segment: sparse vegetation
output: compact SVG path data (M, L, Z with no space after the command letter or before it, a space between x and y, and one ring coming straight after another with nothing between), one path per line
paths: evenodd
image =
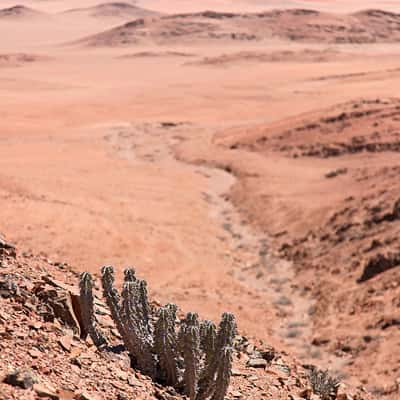
M313 368L310 373L309 377L312 389L314 393L320 396L321 400L331 400L335 399L338 389L339 384L339 380L330 376L329 372L317 369L318 368Z
M200 321L197 313L188 313L184 319L177 320L177 306L172 303L158 309L151 306L148 300L146 281L137 279L133 269L125 270L123 287L121 297L114 286L114 271L111 266L102 267L102 283L104 296L112 317L132 360L132 365L156 381L172 386L179 391L183 391L191 400L223 400L229 386L232 364L233 342L236 332L236 324L234 316L229 313L224 313L218 328L210 321ZM95 344L102 349L106 343L104 336L97 330L93 300L93 277L85 271L80 278L80 296L83 325Z

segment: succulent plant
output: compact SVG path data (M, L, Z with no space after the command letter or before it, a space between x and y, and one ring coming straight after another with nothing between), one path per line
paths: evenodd
M198 392L198 385L200 366L200 326L197 313L188 313L185 319L181 324L181 330L180 337L182 341L181 347L184 361L184 377L185 391L187 395L191 400L195 400Z
M110 266L104 266L102 270L102 283L104 296L114 322L131 357L133 366L157 381L184 391L191 400L223 400L229 385L232 365L233 341L236 334L236 323L233 314L224 313L217 331L215 324L210 321L200 321L197 313L188 313L184 319L177 323L177 305L169 304L156 310L149 303L146 281L136 278L135 270L131 268L125 270L123 288L120 296L114 285L114 269ZM106 342L96 326L93 298L93 280L90 274L84 273L80 277L81 303L83 324L97 346L103 346Z
M97 325L94 312L93 285L93 281L92 277L89 273L83 272L80 277L80 298L81 316L83 327L85 337L88 333L89 334L95 345L100 348L107 344L106 340L102 334L97 328Z
M154 376L155 370L155 360L152 353L153 343L153 337L149 334L146 322L143 318L139 305L140 305L140 295L138 282L125 282L122 293L122 312L121 319L124 327L124 331L128 336L128 340L126 344L128 350L134 358L139 369L150 376Z
M155 332L154 347L155 351L158 356L159 366L162 372L162 378L169 386L175 386L179 384L180 373L178 365L178 358L179 358L177 338L175 328L176 308L171 308L168 305L159 309L159 316L155 328Z

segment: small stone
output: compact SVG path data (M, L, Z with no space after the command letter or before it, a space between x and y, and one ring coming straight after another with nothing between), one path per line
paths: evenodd
M247 362L247 366L249 367L256 368L265 368L267 365L267 361L261 358L254 358L256 359L251 359Z
M254 352L255 348L253 344L249 344L246 348L246 353L250 355Z
M233 397L238 398L242 397L244 395L239 391L234 391L231 393Z
M36 393L38 397L42 397L47 398L54 400L59 400L60 398L59 396L54 389L51 388L44 385L39 384L35 384L33 387L33 388Z
M9 316L9 315L4 312L3 313L0 309L0 322L2 323L8 321L10 317Z
M29 352L28 352L31 357L35 359L41 357L43 353L38 350L34 348L32 349L30 349Z
M247 373L236 369L232 369L232 376L247 376Z
M70 336L64 336L59 339L59 343L64 350L70 352L72 343L72 337Z
M132 386L137 386L137 381L136 381L134 376L130 374L127 379L129 385Z
M6 276L5 279L0 281L0 297L9 298L13 297L18 296L20 292L19 289L18 285L14 282L10 278Z
M128 375L127 373L121 370L116 370L116 375L119 379L123 381L127 381Z
M250 377L249 375L247 379L251 381L256 381L260 378L256 375L251 375Z
M111 381L111 385L117 389L123 391L124 389L124 385L116 381Z
M29 325L29 327L35 330L37 330L41 329L43 325L42 323L38 321L35 321Z
M32 371L28 370L17 370L5 376L4 382L13 386L17 386L22 388L24 389L28 389L32 388L34 384L38 382L38 380L36 376Z

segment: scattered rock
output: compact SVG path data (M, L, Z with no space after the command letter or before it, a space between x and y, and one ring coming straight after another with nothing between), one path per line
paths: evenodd
M255 349L254 345L252 344L248 344L246 348L246 353L250 355L253 354L253 353Z
M381 254L380 253L370 259L365 266L362 275L358 280L358 284L364 282L392 268L400 266L400 253Z
M34 390L38 397L42 398L47 398L53 400L58 400L61 398L60 397L56 392L55 390L44 385L39 384L35 384L33 387Z
M59 343L62 348L66 351L69 352L71 351L72 342L72 338L73 337L65 335L67 336L64 336L59 339Z
M79 302L71 292L62 289L50 287L47 285L37 288L36 293L42 304L41 314L46 321L53 322L57 318L62 324L71 329L79 336L81 332L81 325L79 322L77 314L73 305L74 304Z
M38 350L34 348L32 349L30 349L29 352L28 352L31 357L36 359L37 358L41 357L44 354Z
M251 359L247 362L247 366L249 367L256 368L266 368L267 364L267 362L265 359L261 358L253 358L255 359Z
M247 373L233 368L232 371L232 376L247 376Z
M4 298L10 298L19 295L19 290L18 285L9 277L7 276L1 280L0 281L0 296Z
M38 383L38 380L35 374L31 371L27 369L23 369L25 370L17 370L9 374L5 377L4 382L10 385L20 387L24 389L28 389L33 388L34 384Z
M15 246L8 242L3 238L0 235L0 255L6 255L14 257L16 256L16 250Z

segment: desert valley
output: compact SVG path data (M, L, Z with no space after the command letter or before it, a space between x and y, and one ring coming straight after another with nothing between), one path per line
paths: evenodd
M131 365L126 352L101 352L52 309L51 319L42 305L62 293L79 299L79 274L86 270L100 283L100 267L114 265L118 288L122 284L125 267L134 267L138 276L147 281L153 307L175 302L183 313L196 310L201 319L219 320L223 311L235 314L238 330L228 399L399 400L400 394L400 21L399 1L315 0L146 0L115 2L92 0L0 0L0 381L0 399L184 399L182 392L154 382ZM308 378L315 367L342 382L325 397ZM7 382L7 375L23 367L33 371L36 383L26 388ZM98 313L98 322L116 346L122 342L108 311ZM100 310L104 308L97 282L94 288Z

